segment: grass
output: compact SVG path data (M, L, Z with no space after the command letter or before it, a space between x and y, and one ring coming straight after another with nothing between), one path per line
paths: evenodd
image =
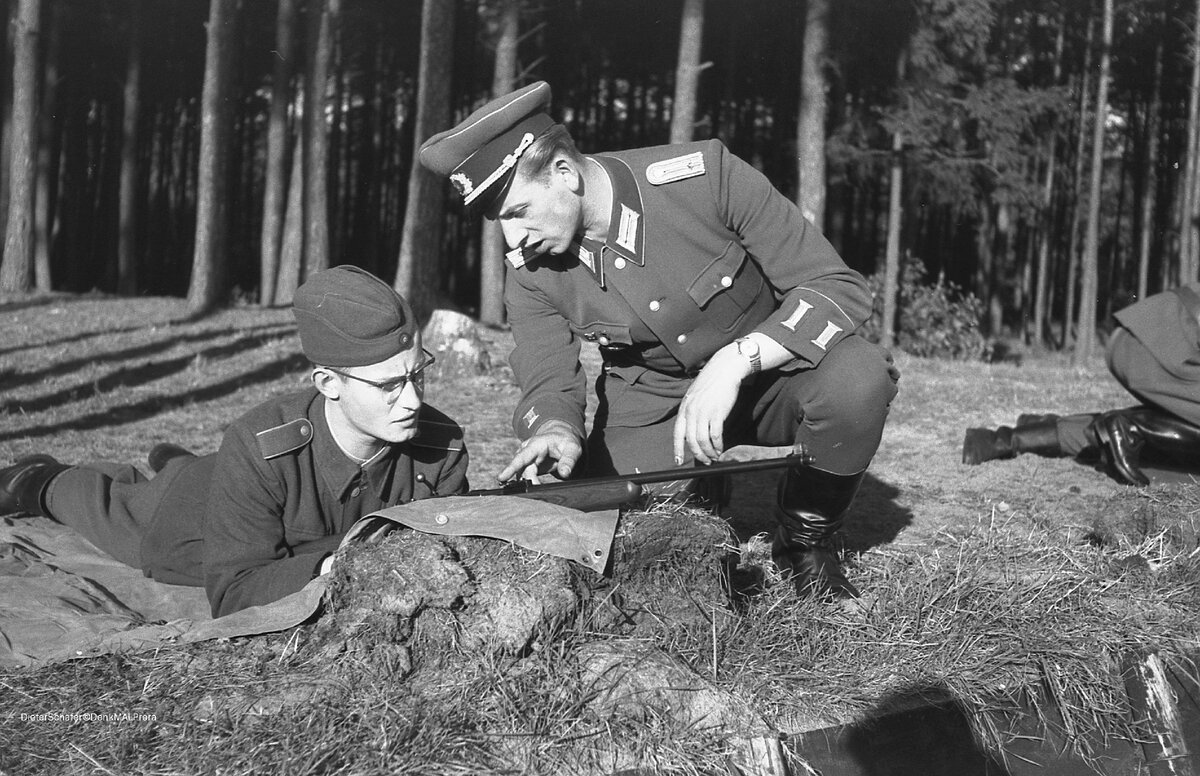
M595 688L585 681L577 655L597 642L654 647L765 718L785 735L877 714L904 700L951 697L966 709L985 743L1000 744L1006 716L1048 695L1056 699L1071 744L1087 749L1086 733L1130 735L1121 661L1150 650L1177 662L1198 651L1200 497L1194 484L1128 489L1077 463L1031 456L969 468L957 462L964 428L1013 422L1018 414L1120 406L1131 403L1098 361L1078 369L1055 357L1030 358L1024 365L939 362L897 355L903 375L884 440L845 530L851 580L866 593L860 606L842 607L798 599L783 585L770 585L736 609L626 635L601 630L585 615L526 655L478 654L443 673L394 678L357 656L320 660L304 648L311 629L0 673L0 773L608 773L633 766L683 774L723 772L728 743L717 731L687 726L653 703L637 712L598 706ZM155 441L173 441L206 453L216 449L224 426L255 403L303 384L306 375L289 311L233 308L199 322L181 323L181 300L51 296L0 303L6 336L0 344L0 461L42 451L66 461L111 460L140 463ZM507 337L484 330L498 365L491 374L428 387L430 401L464 424L472 454L472 485L486 487L513 448L508 415L517 395L506 366ZM744 548L744 563L768 574L769 480L738 480L727 516Z

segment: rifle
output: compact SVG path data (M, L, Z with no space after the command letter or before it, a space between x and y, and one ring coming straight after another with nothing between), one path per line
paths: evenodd
M748 460L717 461L711 464L654 471L570 480L539 485L524 479L510 481L498 488L471 490L463 496L514 496L539 500L587 512L615 508L636 501L643 493L643 485L681 480L698 479L748 472L808 466L812 464L814 458L799 446L793 448L775 448L792 451L786 454L771 453ZM735 447L728 452L733 453L739 449ZM768 450L771 448L754 448L758 450Z

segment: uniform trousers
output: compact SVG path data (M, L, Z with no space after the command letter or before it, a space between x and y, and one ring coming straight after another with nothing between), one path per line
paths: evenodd
M740 444L787 446L799 444L814 457L813 467L833 474L852 475L866 470L879 445L890 403L897 391L898 372L887 350L851 334L825 355L817 368L791 370L786 367L761 373L746 381L724 428L725 449ZM590 476L674 469L673 437L676 412L655 423L635 427L608 425L601 411L588 440L586 470ZM624 392L622 401L637 401L637 392Z
M148 478L132 465L101 462L71 467L51 480L44 496L45 508L55 520L75 530L102 551L125 564L142 570L155 579L170 584L203 585L201 546L203 510L216 456L199 456L181 456L173 459L154 477Z

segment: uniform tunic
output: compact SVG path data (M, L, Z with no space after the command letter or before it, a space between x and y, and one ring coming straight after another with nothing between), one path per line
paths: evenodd
M381 508L415 499L466 492L468 456L459 426L428 404L422 407L417 438L389 448L363 469L340 451L325 421L325 398L313 388L266 401L230 425L216 454L173 459L158 475L148 480L132 466L102 463L71 468L54 479L46 494L46 506L55 519L76 529L105 552L165 583L205 585L214 616L272 602L300 589L318 573L321 562L357 519Z
M1116 313L1115 317L1121 325L1114 333L1107 349L1109 369L1117 380L1142 402L1165 410L1200 427L1200 283L1194 283L1151 296Z
M523 392L512 418L517 436L527 439L546 420L557 419L584 430L586 386L579 360L581 340L598 344L605 366L597 384L599 404L588 454L589 472L669 466L673 417L693 378L719 348L755 330L784 345L794 356L793 362L747 382L733 416L754 426L741 428L748 441L803 442L818 455L818 466L842 474L863 470L876 449L896 379L887 354L852 334L871 314L873 300L862 276L848 268L827 240L761 173L731 153L717 140L588 156L587 163L602 166L612 184L614 205L606 241L580 240L567 255L537 257L508 272L506 304L516 346L509 360ZM785 413L767 405L801 396ZM792 380L781 393L778 380Z

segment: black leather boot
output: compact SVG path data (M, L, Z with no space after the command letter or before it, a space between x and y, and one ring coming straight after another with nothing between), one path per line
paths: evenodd
M1149 484L1149 479L1140 469L1142 457L1200 472L1200 428L1164 411L1149 407L1135 407L1102 413L1091 427L1100 443L1104 461L1111 476L1125 484L1144 486Z
M178 445L171 443L158 443L148 452L147 461L150 468L156 474L162 471L171 460L180 457L196 457L194 453Z
M1010 459L1021 453L1032 453L1048 457L1058 457L1064 455L1058 435L1056 418L1050 416L1025 424L1019 424L1015 427L1002 426L994 430L983 428L969 428L964 439L962 454L962 463L970 465L975 465L991 460Z
M45 508L42 497L48 484L54 477L72 467L60 463L49 455L34 455L20 459L13 465L0 470L0 514L20 512L50 517Z
M837 475L808 467L789 469L780 481L776 514L779 525L773 542L772 557L782 575L793 583L799 594L835 598L857 598L860 592L844 577L836 550L829 544L833 536L840 528L844 517L865 475L865 471L852 475Z

